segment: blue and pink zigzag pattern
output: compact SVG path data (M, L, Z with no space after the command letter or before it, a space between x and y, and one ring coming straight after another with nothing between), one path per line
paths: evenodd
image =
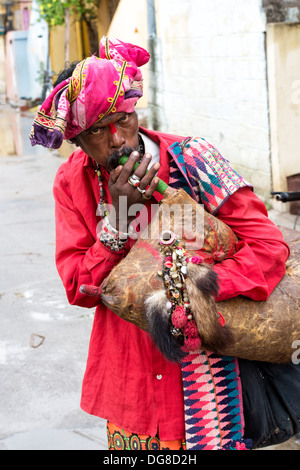
M216 213L219 208L234 192L243 187L247 186L252 187L249 183L234 170L231 167L228 161L222 157L218 150L201 137L187 142L183 150L181 144L177 142L170 146L169 150L176 162L170 162L170 179L169 184L178 189L180 183L186 185L185 177L191 185L186 191L191 195L191 189L194 194L195 199L202 203L207 211L213 214Z
M243 426L242 393L237 360L232 357L220 357L207 351L199 350L198 352L188 354L181 364L183 384L186 427L186 439L187 449L196 450L246 450L251 448L251 440L243 440ZM242 187L251 185L236 173L214 147L209 144L203 139L195 139L186 143L183 151L181 143L175 143L168 149L175 160L170 162L170 174L169 185L176 189L182 188L199 202L203 204L210 214L216 212L229 196Z
M210 352L200 351L189 355L181 362L184 393L186 423L186 442L188 450L247 450L251 448L251 440L243 440L243 418L241 400L241 390L239 380L237 361L231 357L220 357Z

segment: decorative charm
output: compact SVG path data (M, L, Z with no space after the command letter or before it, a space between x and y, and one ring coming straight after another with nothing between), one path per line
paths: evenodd
M194 256L190 261L186 250L180 246L180 241L173 232L169 230L165 230L161 235L159 243L160 245L160 250L164 257L162 265L162 270L158 272L158 275L163 278L164 285L167 293L167 297L169 300L166 305L169 316L169 323L171 333L181 345L186 352L199 350L201 344L201 340L198 333L197 327L190 309L190 304L185 284L185 280L188 273L188 268L187 266L189 261L199 264L203 262L202 257Z
M204 261L202 257L198 256L193 256L190 260L191 263L196 264L198 265L203 263L203 261Z

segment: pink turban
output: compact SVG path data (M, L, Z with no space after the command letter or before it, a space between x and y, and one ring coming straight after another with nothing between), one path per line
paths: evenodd
M64 139L71 139L97 122L114 113L121 112L133 113L136 102L143 95L142 80L142 75L139 67L147 63L150 58L149 52L140 47L114 39L102 37L100 44L100 58L93 56L85 59L78 63L71 77L56 86L41 106L35 117L30 135L31 145L41 144L45 147L59 148Z

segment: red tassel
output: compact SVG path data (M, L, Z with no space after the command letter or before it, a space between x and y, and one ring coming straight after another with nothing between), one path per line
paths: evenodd
M172 315L172 322L175 328L181 329L181 328L185 327L185 326L187 322L187 318L186 316L184 307L180 306L177 306L174 311Z
M225 259L226 255L223 251L216 251L215 253L214 251L213 257L214 261L219 262Z
M93 297L101 297L101 287L99 287L91 285L81 285L79 289L79 292L82 294L87 295Z
M190 337L185 339L183 349L186 351L195 351L199 349L201 345L201 340L198 335L198 337L194 338Z
M190 337L194 338L198 337L198 331L197 326L194 320L192 320L188 322L184 329L184 335Z

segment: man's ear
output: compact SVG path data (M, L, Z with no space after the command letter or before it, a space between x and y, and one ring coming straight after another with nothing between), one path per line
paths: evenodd
M79 147L79 144L76 138L77 137L73 137L75 138L69 139L66 141L68 142L75 145L77 147Z

